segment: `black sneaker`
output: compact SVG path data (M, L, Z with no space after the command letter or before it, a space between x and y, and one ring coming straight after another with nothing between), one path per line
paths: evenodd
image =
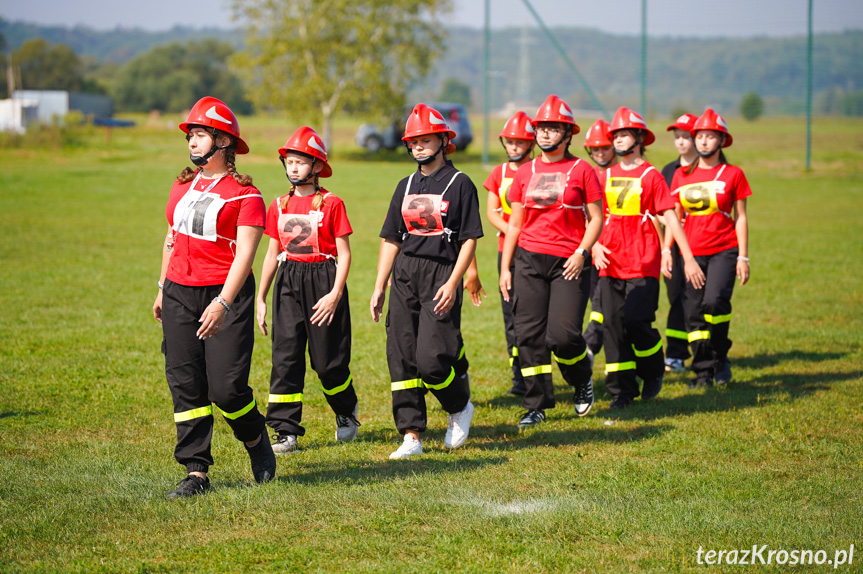
M660 392L662 388L663 378L661 374L659 377L644 381L642 389L642 400L649 400L655 398Z
M544 410L530 410L525 413L517 425L521 429L529 428L538 424L545 420L545 415Z
M699 377L688 385L687 389L691 390L709 387L713 385L713 381L712 378L706 377Z
M243 443L248 452L254 477L257 483L261 483L268 482L275 477L276 469L276 458L269 440L265 429L262 433L258 444L253 447L247 446Z
M631 401L628 399L621 397L617 397L611 402L610 407L612 409L623 409L627 408Z
M206 493L210 488L210 483L207 477L201 478L196 475L190 474L179 482L175 489L166 494L167 499L190 497Z
M718 364L716 370L714 378L716 385L722 385L731 382L732 378L732 373L730 363L726 358Z
M585 383L576 386L573 396L574 408L576 414L580 417L586 416L590 411L594 403L594 395L592 378Z

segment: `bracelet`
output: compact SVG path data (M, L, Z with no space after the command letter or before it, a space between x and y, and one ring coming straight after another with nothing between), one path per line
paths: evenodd
M157 280L157 285L160 290L163 290L164 286L165 285L161 282Z
M216 302L223 306L225 308L226 312L231 310L231 307L221 295L217 295L211 302Z
M667 248L665 248L661 250L661 253L664 254L668 253L670 254L672 252L671 249Z
M739 256L737 258L738 261L745 261L745 262L749 263L750 260L749 257Z

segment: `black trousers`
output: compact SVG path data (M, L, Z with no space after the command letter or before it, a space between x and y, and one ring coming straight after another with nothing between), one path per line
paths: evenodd
M613 398L632 400L640 394L636 376L646 380L654 379L664 374L664 361L661 338L658 331L652 326L658 304L659 290L658 279L651 277L620 279L605 276L600 279L604 320L604 337L606 361L606 388Z
M588 347L595 356L601 351L603 344L603 329L602 325L604 319L601 307L601 296L598 288L599 278L599 271L595 266L591 265L588 269L590 270L590 294L591 312L589 316L589 322L584 334L585 339Z
M501 305L503 315L505 331L505 336L509 358L509 362L513 375L513 382L523 380L520 363L518 356L518 351L517 342L515 334L514 319L512 310L514 291L511 287L509 294L510 301L504 300L502 292L500 293ZM502 255L499 251L497 259L497 264L498 274L500 276ZM514 260L509 271L514 275Z
M676 242L672 248L672 275L670 279L664 278L668 299L670 306L666 326L666 357L671 358L685 360L690 357L688 342L688 334L685 321L685 315L683 305L683 294L686 283L683 260Z
M387 358L392 384L393 416L398 431L403 434L408 430L424 432L427 426L427 414L425 400L425 392L430 390L447 413L456 413L464 409L471 397L465 376L467 362L460 330L462 298L462 286L456 290L456 301L451 310L442 316L433 313L437 303L433 299L438 290L451 276L455 264L399 254L394 262L390 299L386 321L387 339Z
M583 272L577 280L567 280L562 277L566 258L531 252L518 247L515 257L515 272L513 283L515 294L514 315L519 357L527 390L522 399L522 405L529 410L549 409L555 406L552 378L551 359L553 355L564 379L571 387L590 381L592 371L582 330L585 310L589 296L590 274Z
M351 355L351 325L347 286L337 307L330 325L317 326L310 322L314 306L320 298L329 293L335 283L336 265L333 260L317 263L286 261L280 265L275 279L272 304L272 366L266 423L280 434L305 435L305 428L301 425L306 368L305 354L307 346L312 369L317 373L327 402L336 414L351 415L358 403L349 366Z
M213 462L210 448L213 428L213 403L222 414L239 441L250 442L259 437L265 428L264 418L258 410L253 392L248 383L254 340L254 315L255 281L251 273L237 296L217 335L201 341L196 334L200 324L198 320L214 298L221 292L222 285L194 287L180 285L167 280L164 285L162 322L163 336L162 350L165 355L166 377L172 397L177 434L175 459L189 471L206 472Z
M707 278L704 287L698 291L687 283L684 293L684 305L687 329L693 357L691 368L699 378L711 378L714 374L717 363L724 361L732 344L729 338L729 328L732 310L731 301L736 275L736 267L739 250L735 247L709 256L699 256L695 258Z

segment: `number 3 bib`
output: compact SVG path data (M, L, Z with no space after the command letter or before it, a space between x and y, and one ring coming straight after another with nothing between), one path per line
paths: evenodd
M457 171L453 176L444 190L440 195L434 194L419 194L409 195L413 174L409 177L401 207L401 212L408 234L418 236L437 236L446 234L448 240L452 230L444 225L443 218L446 214L449 204L443 197L455 179L461 172Z

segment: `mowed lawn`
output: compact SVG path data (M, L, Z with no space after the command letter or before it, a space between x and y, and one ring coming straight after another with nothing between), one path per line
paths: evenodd
M400 438L392 424L384 326L369 319L368 300L374 282L380 225L395 185L414 165L402 151L369 158L351 143L351 124L337 125L329 189L345 199L355 233L351 238L354 260L349 281L354 341L352 366L359 399L360 435L352 444L334 442L334 421L312 372L308 377L302 453L279 459L278 480L258 488L253 482L245 452L222 419L215 421L213 493L193 500L169 501L163 497L184 474L173 458L175 432L160 346L162 330L151 314L166 223L164 207L171 180L188 163L177 117L152 122L141 116L137 128L84 134L78 147L0 149L0 572L164 572L573 572L738 571L738 567L698 565L698 549L825 550L829 558L854 543L858 553L839 571L861 571L863 535L863 348L863 121L819 118L814 125L813 173L804 173L804 127L801 119L764 119L750 125L732 118L729 159L744 168L755 193L749 202L752 284L735 290L732 326L734 382L726 387L688 392L686 376L671 375L657 400L612 413L603 385L603 356L596 363L597 405L583 420L572 412L571 392L555 370L558 404L541 428L518 434L519 400L506 396L509 376L496 283L496 240L489 224L479 247L480 273L488 295L480 309L464 305L463 320L476 412L468 444L454 453L442 448L446 418L432 397L423 458L407 461L388 461ZM239 171L252 174L268 202L288 188L275 151L297 126L260 117L242 120L253 154L239 159ZM258 334L250 380L262 409L268 393L270 340ZM659 141L647 155L659 168L674 155L666 118L651 121ZM486 176L478 144L453 159L480 187ZM758 571L787 571L774 563ZM664 330L664 299L657 324ZM797 570L828 571L827 564ZM495 140L492 160L502 158Z

